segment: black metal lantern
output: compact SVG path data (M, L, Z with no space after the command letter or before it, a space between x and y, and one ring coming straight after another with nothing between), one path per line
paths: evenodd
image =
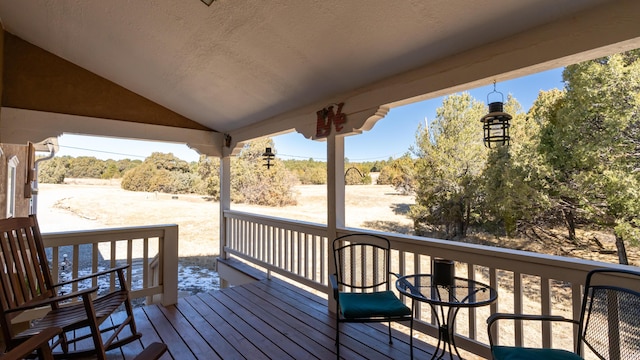
M486 147L490 148L494 145L509 145L510 140L509 129L510 125L509 122L513 117L509 114L504 112L503 107L503 94L495 90L496 85L494 81L494 91L487 95L487 101L489 109L489 113L481 118L483 125L484 136L483 139ZM491 94L497 94L501 97L499 101L490 101Z
M263 165L267 167L267 169L270 169L270 167L276 165L271 163L271 162L275 157L275 155L270 147L267 147L262 155L265 162Z

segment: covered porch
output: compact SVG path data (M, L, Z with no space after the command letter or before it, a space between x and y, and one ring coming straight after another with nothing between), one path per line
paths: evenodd
M111 244L111 262L123 259L142 274L136 284L130 274L133 296L146 304L137 310L144 343L160 340L169 344L168 358L260 358L333 358L333 325L328 277L332 270L329 240L364 229L345 228L344 174L345 138L369 130L394 107L640 47L639 2L632 0L555 1L535 0L517 2L496 0L470 5L467 1L429 2L403 7L389 2L365 8L340 0L268 7L258 3L215 1L210 8L195 0L189 3L74 2L70 3L0 0L2 31L2 106L0 110L0 143L25 147L65 133L96 135L185 143L202 154L221 158L219 272L230 288L217 293L177 299L178 232L176 225L47 235L53 255L58 247L90 244L96 269L100 243ZM432 257L455 260L457 274L489 284L499 292L496 304L459 314L456 337L458 348L482 358L489 358L485 319L497 311L561 314L577 318L585 274L593 268L616 265L427 238L385 233L394 248L393 271L404 274L429 273ZM307 138L327 141L327 226L233 211L230 199L230 160L248 140L296 130ZM344 343L347 358L404 358L408 355L407 334L400 334L398 343L390 348L375 326L363 325ZM531 333L520 325L496 333L505 343L573 346L576 330L543 327ZM319 113L331 105L343 103L347 123L321 128ZM418 308L416 330L428 338L438 335L431 312L426 306ZM270 277L275 274L314 291L317 295L278 279L256 281L237 261L245 261ZM29 186L31 148L20 150L22 170L17 182ZM418 357L428 357L433 350L429 344L417 342ZM28 203L31 193L18 191L20 201ZM134 246L143 246L142 256L133 255ZM119 241L126 256L116 256ZM54 254L54 271L60 267Z

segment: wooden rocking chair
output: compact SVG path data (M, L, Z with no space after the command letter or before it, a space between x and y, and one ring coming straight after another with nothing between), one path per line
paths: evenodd
M3 270L0 276L0 301L1 309L0 324L8 351L31 337L50 327L60 327L63 332L51 346L55 356L65 358L95 354L101 360L105 358L105 352L140 338L141 334L137 332L124 271L129 265L118 267L57 284L53 282L41 235L35 215L27 217L4 219L0 220L0 266ZM59 296L57 290L60 286L112 273L116 273L119 287L105 295L97 296L98 286ZM17 316L30 309L45 309L46 313L42 318L32 321L29 328L25 330L16 330L13 321ZM127 315L124 320L117 324L100 327L122 304ZM87 348L88 343L78 347L78 341L89 339L93 341L93 348ZM82 301L70 301L81 297Z

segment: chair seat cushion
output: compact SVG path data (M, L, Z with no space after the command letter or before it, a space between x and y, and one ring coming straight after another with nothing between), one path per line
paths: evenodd
M401 302L392 291L382 291L384 292L362 293L339 293L339 301L341 310L344 317L348 319L378 317L395 317L411 315L411 309Z
M540 359L551 360L582 360L583 358L571 352L565 350L555 349L532 348L500 346L493 346L492 351L495 360L536 360Z

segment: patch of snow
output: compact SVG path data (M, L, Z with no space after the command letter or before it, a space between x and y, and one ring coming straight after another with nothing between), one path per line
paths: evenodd
M184 265L178 264L178 296L183 297L216 290L220 289L220 281L218 273L210 269L192 265ZM134 263L131 268L131 290L143 289L143 273L142 264L138 264ZM65 258L60 264L58 282L63 282L72 280L72 269L71 262ZM110 275L98 277L97 283L99 295L108 293L110 289ZM78 283L78 291L92 287L91 278ZM66 294L72 292L72 284L68 284L59 288L59 294ZM93 272L87 267L78 270L78 277L89 275ZM144 305L145 298L133 299L134 306ZM97 271L107 270L109 267L102 266L98 266Z

